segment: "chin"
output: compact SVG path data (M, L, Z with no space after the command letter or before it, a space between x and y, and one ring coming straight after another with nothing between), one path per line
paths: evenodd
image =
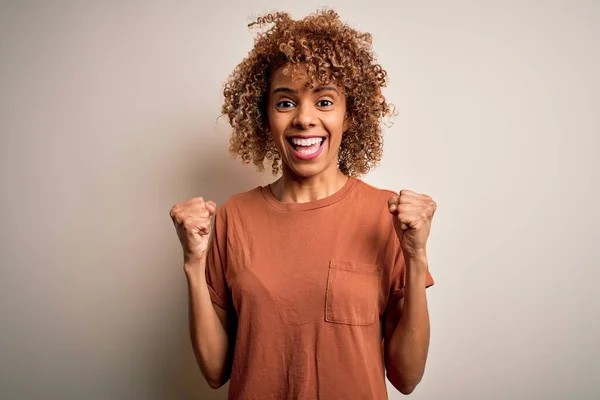
M292 170L293 173L298 176L304 178L310 178L318 175L324 171L324 169L312 168L299 168L301 169L296 169Z
M304 178L310 178L319 175L333 167L331 163L318 162L320 163L307 163L304 165L298 165L298 164L291 166L287 163L287 168L290 172L299 177Z

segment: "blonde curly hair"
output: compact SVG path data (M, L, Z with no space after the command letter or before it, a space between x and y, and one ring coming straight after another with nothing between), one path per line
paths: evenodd
M224 102L221 112L227 116L232 128L229 151L234 155L239 155L245 163L253 162L259 170L263 170L265 159L271 161L273 175L281 171L281 157L267 128L267 102L270 78L274 71L284 66L289 74L298 75L302 69L310 80L325 85L332 82L342 88L346 96L347 112L351 122L349 129L343 134L339 154L339 168L344 174L357 177L366 173L381 161L383 141L381 126L382 117L393 115L392 105L387 103L380 89L386 85L387 73L375 60L372 50L372 36L368 33L361 33L341 22L337 13L332 10L323 9L300 20L293 20L288 13L279 12L266 14L258 18L248 26L263 28L268 24L272 27L256 35L254 47L247 56L233 71L224 86Z

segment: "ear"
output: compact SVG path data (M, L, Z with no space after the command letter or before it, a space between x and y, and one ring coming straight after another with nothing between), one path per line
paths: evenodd
M352 119L348 114L346 111L343 124L343 133L347 133L345 132L350 128Z

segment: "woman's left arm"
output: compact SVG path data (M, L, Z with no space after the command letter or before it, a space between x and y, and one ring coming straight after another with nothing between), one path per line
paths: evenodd
M391 197L388 201L388 208L394 219L395 230L399 240L405 262L403 296L396 300L396 304L389 304L385 322L384 354L388 380L403 394L410 394L421 380L423 375L429 346L430 326L426 294L426 283L428 268L426 246L430 231L432 219L437 206L430 196L403 189L398 196Z

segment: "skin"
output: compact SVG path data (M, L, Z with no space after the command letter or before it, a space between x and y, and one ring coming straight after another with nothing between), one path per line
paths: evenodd
M210 297L205 274L207 252L211 227L211 217L215 214L217 206L213 201L205 201L203 197L197 197L175 204L170 211L170 216L175 226L177 234L182 246L184 259L184 270L188 285L189 323L190 336L196 360L205 379L212 388L220 388L229 378L232 361L235 336L235 321L233 317L234 313L230 313L213 303Z
M339 150L343 134L349 127L350 121L346 112L346 100L342 89L335 85L308 87L308 80L293 80L290 76L285 74L283 67L276 70L272 75L267 106L268 123L267 127L271 134L276 147L282 156L282 177L271 185L271 190L278 199L285 202L308 202L329 196L341 188L348 179L337 167ZM316 136L325 137L322 153L314 160L302 160L294 156L286 139L292 136Z
M430 196L407 190L401 190L398 196L392 196L388 201L388 208L394 219L395 231L400 241L406 267L406 284L403 297L398 300L396 304L392 304L384 322L385 342L384 354L388 378L397 389L404 394L411 394L423 377L428 352L430 335L430 325L425 286L428 267L426 245L430 233L432 220L437 206Z
M344 185L348 179L337 167L339 150L343 134L349 127L345 96L341 89L335 85L308 87L306 79L294 80L279 68L272 76L268 97L268 126L274 142L282 157L283 169L282 177L269 186L276 198L284 202L309 202L332 195ZM410 394L422 379L429 346L430 326L425 286L428 267L426 246L436 205L430 196L402 189L397 195L390 197L387 203L404 256L406 281L404 296L389 306L384 322L384 356L388 380L402 393ZM229 379L234 341L235 323L233 313L211 302L205 278L206 256L211 226L210 218L216 211L216 203L198 197L174 205L170 213L184 252L184 270L188 281L190 312L190 334L197 361L204 376L211 387L218 388ZM325 138L322 154L312 160L301 160L293 155L287 141L290 136L317 136Z

